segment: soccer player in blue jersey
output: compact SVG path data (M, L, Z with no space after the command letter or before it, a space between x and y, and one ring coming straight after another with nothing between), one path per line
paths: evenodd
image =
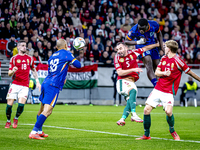
M156 21L151 21L143 18L138 21L138 24L134 25L131 29L126 37L125 43L128 45L136 45L136 49L144 47L144 46L153 44L157 43L155 38L154 37L154 33L156 33L156 35L162 50L164 51L163 44L163 39L162 34L160 30L159 25ZM157 79L154 72L156 68L159 63L160 59L159 53L159 49L157 48L153 48L155 49L152 49L143 53L142 56L143 62L147 70L147 75L149 79L155 87L156 83L157 83Z
M29 135L29 138L32 139L44 140L43 136L44 137L48 137L49 136L42 131L42 127L45 121L50 114L51 114L54 107L56 103L59 93L60 90L62 90L64 83L65 85L67 73L69 63L72 63L75 67L80 68L81 66L80 62L72 55L70 51L67 51L67 44L65 40L61 39L60 38L57 42L57 47L58 51L56 52L49 58L48 63L48 75L42 83L41 94L39 98L42 104L40 109L38 113L37 120L33 129Z

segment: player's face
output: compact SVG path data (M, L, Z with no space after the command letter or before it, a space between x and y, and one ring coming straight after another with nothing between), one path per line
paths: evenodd
M118 45L116 48L117 52L120 56L121 57L125 57L127 53L127 48L122 44Z
M141 34L143 34L147 31L149 26L148 25L142 26L138 25L138 28Z
M22 52L22 53L26 53L26 43L24 42L25 43L21 43L17 46L18 50Z
M164 44L163 46L165 50L165 55L168 55L169 51L169 48Z

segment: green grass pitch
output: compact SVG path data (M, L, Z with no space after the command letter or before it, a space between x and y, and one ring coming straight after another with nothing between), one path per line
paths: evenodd
M152 111L151 118L151 134L152 140L144 141L136 141L135 138L143 135L143 124L130 121L130 115L126 120L126 125L122 127L115 124L120 118L125 106L113 107L115 106L96 106L56 105L51 116L46 121L42 130L50 136L44 140L37 140L29 139L28 136L34 125L36 120L36 116L40 106L36 105L26 104L23 114L19 117L19 123L16 129L11 128L9 129L5 129L6 117L5 112L6 104L0 104L0 150L65 150L69 149L76 150L84 150L88 149L93 150L121 150L150 149L158 150L159 149L182 149L200 149L200 107L174 107L175 124L175 128L181 139L181 141L174 141L168 130L168 126L165 114L161 106ZM136 109L139 116L143 118L143 112L144 106ZM12 120L15 115L17 106L16 103L13 107Z

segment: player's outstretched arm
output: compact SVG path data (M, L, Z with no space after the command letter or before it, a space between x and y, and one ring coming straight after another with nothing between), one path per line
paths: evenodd
M144 71L140 68L133 68L125 70L123 70L120 68L118 69L117 70L117 74L120 76L124 76L132 72L141 72Z
M72 61L72 64L77 68L81 68L81 64L75 57Z
M155 43L157 44L153 44L143 47L143 49L142 47L143 51L147 51L156 47L159 47L159 43Z
M186 74L188 74L192 77L200 82L200 77L192 71L191 70Z
M146 39L144 38L140 38L140 40L136 41L132 41L127 39L127 38L126 36L125 43L127 45L136 45L145 44L146 43Z
M155 70L155 75L159 77L164 76L170 76L171 72L170 70L165 71L161 71L161 68L157 67L156 72Z
M41 85L38 79L38 75L36 69L34 68L33 67L32 72L34 77L36 81L36 86L39 90L40 92L41 88Z

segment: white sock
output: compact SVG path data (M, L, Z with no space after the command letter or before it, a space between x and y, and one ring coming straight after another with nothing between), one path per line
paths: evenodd
M38 131L38 134L42 134L42 131Z
M33 131L32 129L31 134L37 134L37 131Z
M12 120L8 120L6 121L10 123L11 121Z
M13 118L18 120L18 117L14 116L16 117Z

